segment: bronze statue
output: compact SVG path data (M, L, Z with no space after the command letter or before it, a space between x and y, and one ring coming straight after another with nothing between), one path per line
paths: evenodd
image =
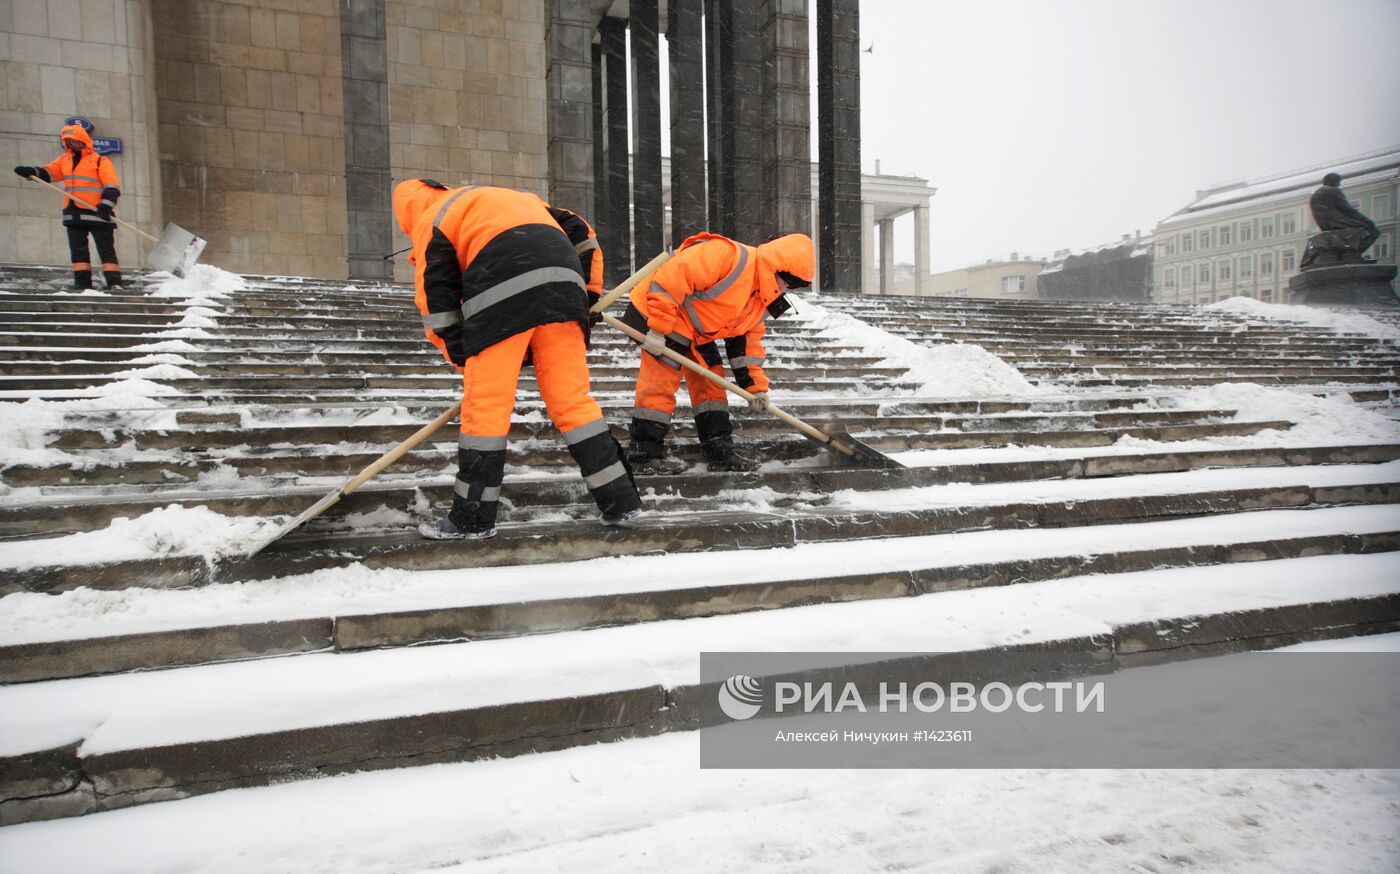
M1373 221L1350 204L1340 187L1341 175L1329 172L1322 180L1322 186L1313 193L1310 200L1310 208L1321 233L1311 236L1299 265L1299 270L1345 263L1368 263L1361 256L1379 236L1379 230Z

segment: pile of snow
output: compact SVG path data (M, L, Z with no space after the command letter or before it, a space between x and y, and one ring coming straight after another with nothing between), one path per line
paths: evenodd
M43 539L0 543L0 567L13 570L79 562L85 559L106 562L155 558L176 555L195 555L210 560L225 556L245 553L283 521L279 518L253 517L228 517L202 506L188 507L172 504L133 519L125 517L115 518L106 529Z
M797 303L803 321L820 336L863 348L869 353L881 357L880 366L906 368L908 378L920 383L918 391L921 395L948 398L963 397L1021 397L1042 395L1044 390L1028 381L1018 370L978 345L958 343L928 347L894 335L845 313L838 313L804 299L799 299Z
M1400 422L1358 405L1346 394L1324 397L1251 383L1226 383L1195 388L1162 400L1163 405L1182 410L1237 410L1236 421L1265 421L1286 420L1294 424L1287 434L1289 443L1400 441Z
M65 428L68 415L86 413L110 413L118 424L167 429L175 427L175 413L148 395L176 391L141 380L126 380L108 384L97 390L104 396L67 401L53 401L34 398L22 403L7 405L5 415L6 427L0 430L0 467L17 465L34 466L48 466L72 463L79 460L78 456L48 447L53 433Z
M174 363L160 362L145 367L113 372L110 376L119 377L134 377L144 379L160 380L179 379L197 379L199 375Z
M215 319L220 313L205 306L190 306L186 310L182 319L173 326L177 328L203 328L218 327Z
M131 363L140 364L164 364L179 365L194 364L188 358L170 353L153 353L131 359Z
M169 352L192 351L197 351L198 347L183 340L175 339L137 345L129 348L134 351Z
M156 283L149 293L153 297L190 298L220 298L248 287L247 282L240 276L209 265L195 264L183 278L160 272L151 274L150 278Z
M1354 334L1400 342L1400 329L1357 312L1328 310L1315 307L1266 303L1250 298L1237 296L1202 307L1206 311L1225 312L1253 318L1299 323L1331 329L1339 333Z
M185 393L176 388L137 377L130 377L121 380L108 383L84 390L84 393L93 393L106 397L136 396L149 398L151 397L181 395Z

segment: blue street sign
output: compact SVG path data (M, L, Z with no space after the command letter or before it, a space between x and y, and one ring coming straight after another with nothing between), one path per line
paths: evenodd
M121 138L97 137L92 137L94 149L97 153L102 155L111 154L120 154L124 150Z
M87 119L83 117L74 116L64 119L64 125L80 125L84 130L90 134L94 128L93 124Z

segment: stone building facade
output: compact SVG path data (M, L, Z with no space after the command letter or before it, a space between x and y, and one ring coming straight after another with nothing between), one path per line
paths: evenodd
M522 188L590 217L602 236L612 282L690 232L704 228L758 242L778 232L813 231L808 24L808 0L64 0L14 0L0 5L0 156L13 164L46 162L58 154L57 131L67 116L88 117L96 135L121 138L125 149L114 157L125 191L118 215L151 231L174 221L210 241L202 260L239 273L406 279L407 265L382 258L405 242L389 216L393 182L415 176ZM830 284L858 291L861 279L857 0L817 0L820 167L817 196L825 228L819 261ZM17 181L0 188L0 261L64 264L68 261L55 194ZM660 127L662 99L669 100L673 167L668 204L661 179ZM136 236L119 230L119 250L127 264L140 263L145 248ZM659 93L659 40L669 48L671 93Z
M1342 188L1351 202L1377 224L1381 234L1367 255L1384 264L1396 264L1396 208L1400 197L1400 148L1392 148L1297 170L1251 182L1239 181L1200 191L1194 201L1160 223L1154 232L1153 299L1165 303L1208 303L1239 295L1267 302L1287 303L1288 280L1295 275L1309 236L1318 232L1307 202L1328 171L1343 175Z
M955 270L931 274L922 278L923 295L934 297L1021 300L1034 300L1039 298L1038 276L1047 262L1038 258L1012 253L1008 259L990 259L984 262ZM888 293L909 296L915 295L915 283L911 280L903 283L896 283Z

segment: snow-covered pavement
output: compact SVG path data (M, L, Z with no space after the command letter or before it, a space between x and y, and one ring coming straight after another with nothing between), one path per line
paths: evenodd
M1071 770L783 771L699 770L697 734L685 733L509 759L356 774L308 782L243 790L54 822L31 823L0 830L0 869L8 871L82 871L88 874L275 874L368 874L436 872L805 872L1161 872L1181 870L1267 874L1394 871L1400 868L1400 772L1288 770ZM1309 647L1396 650L1400 634Z

